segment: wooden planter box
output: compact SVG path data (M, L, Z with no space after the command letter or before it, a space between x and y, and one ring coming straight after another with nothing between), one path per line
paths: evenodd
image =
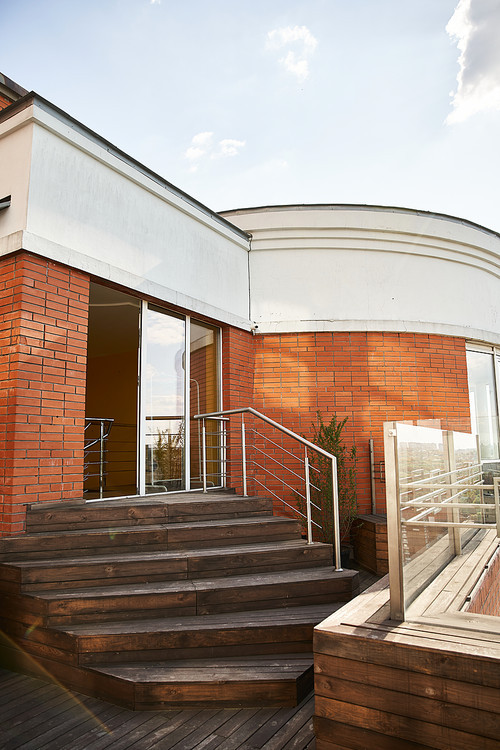
M362 515L358 517L352 527L351 534L354 550L354 556L357 562L362 566L378 575L385 575L388 571L387 521L386 515Z

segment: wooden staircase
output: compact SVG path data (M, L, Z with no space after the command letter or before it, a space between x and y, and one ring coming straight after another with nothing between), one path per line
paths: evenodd
M87 504L82 502L37 505L28 510L26 535L0 539L0 591L2 596L0 657L4 667L38 675L47 674L72 689L134 709L154 709L201 706L295 706L312 688L312 635L314 626L358 592L358 573L352 570L334 571L331 546L302 540L299 521L272 515L272 499L211 492L152 496Z

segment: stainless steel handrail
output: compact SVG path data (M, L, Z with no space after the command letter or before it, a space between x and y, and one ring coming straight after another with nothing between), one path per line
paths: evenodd
M288 454L294 458L302 464L305 465L305 461L291 452L285 449L285 448L269 438L269 437L261 433L254 429L249 429L248 432L252 432L256 435L263 438L280 449L284 453ZM320 469L311 465L310 468L315 469L313 470L320 474Z
M205 419L226 420L231 415L241 414L241 435L243 495L247 496L247 457L244 415L249 414L271 426L304 446L304 459L298 459L304 462L305 470L306 510L307 540L309 545L313 543L312 532L312 504L310 496L310 487L309 472L310 466L308 454L308 449L315 451L331 461L332 479L332 497L334 538L333 542L336 568L341 569L339 508L337 474L337 460L335 456L251 407L244 407L235 409L224 410L196 415L192 418L202 420L203 460L203 491L206 492L206 440ZM298 514L303 516L300 512L294 509Z
M85 422L84 433L94 424L99 424L99 436L96 438L92 438L84 444L84 456L85 468L95 463L99 463L99 471L95 474L86 474L85 479L94 476L98 476L99 480L99 498L102 499L104 490L104 481L105 473L104 469L105 463L105 442L109 435L114 422L114 418L92 418L86 417ZM85 461L85 455L89 455L90 449L99 443L99 462Z

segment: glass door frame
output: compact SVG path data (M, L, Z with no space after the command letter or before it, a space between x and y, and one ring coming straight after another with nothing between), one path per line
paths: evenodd
M144 417L145 413L146 384L142 374L146 372L147 355L147 336L145 322L149 304L146 300L142 300L141 305L139 347L138 395L137 438L137 486L138 495L142 496L146 495L146 421ZM154 308L163 310L167 316L171 314L178 318L183 318L185 323L184 376L184 467L185 487L181 492L191 492L191 430L190 399L191 367L191 320L204 324L202 320L188 314L180 314L156 304L151 303ZM217 381L215 385L217 392L218 403L222 409L222 329L214 323L207 324L217 329L217 345L216 349L217 365ZM225 486L225 467L221 457L221 487Z
M498 434L500 437L500 347L493 344L489 344L477 341L466 341L466 352L470 351L473 352L492 355L493 361L493 380L495 387L495 401L497 409L497 416ZM477 426L472 424L472 411L471 413L471 429L475 430ZM500 455L500 438L499 436L498 449ZM467 371L467 375L469 379L469 374Z

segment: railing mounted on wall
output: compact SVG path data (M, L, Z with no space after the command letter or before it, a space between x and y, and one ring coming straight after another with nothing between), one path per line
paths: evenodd
M491 467L494 462L480 463L476 436L399 423L386 423L384 430L386 475L387 481L387 509L391 619L404 621L407 608L424 589L456 556L461 554L472 537L481 530L494 530L500 538L500 475L500 463L497 470Z
M99 498L102 499L104 491L106 471L105 472L106 456L105 444L114 422L113 418L85 418L84 460L84 483L87 483L89 479L97 478L97 489Z
M306 527L308 544L313 543L313 527L322 528L313 518L314 510L321 511L320 507L311 499L311 491L319 493L319 489L312 479L320 470L311 463L311 451L324 457L331 472L331 497L334 556L336 568L341 570L339 508L336 457L296 433L250 407L235 409L195 415L194 419L202 421L202 471L203 491L207 492L207 487L211 482L211 466L219 465L212 456L220 456L223 475L227 477L232 486L239 485L244 496L248 495L249 485L265 490L296 515L302 518ZM287 446L296 445L296 450L290 450L283 444L285 437L289 439ZM219 426L215 429L210 429L210 422ZM304 505L305 513L300 510L296 505ZM296 502L285 501L283 494ZM232 420L237 415L241 415L239 421ZM300 456L297 450L299 446L301 450Z

